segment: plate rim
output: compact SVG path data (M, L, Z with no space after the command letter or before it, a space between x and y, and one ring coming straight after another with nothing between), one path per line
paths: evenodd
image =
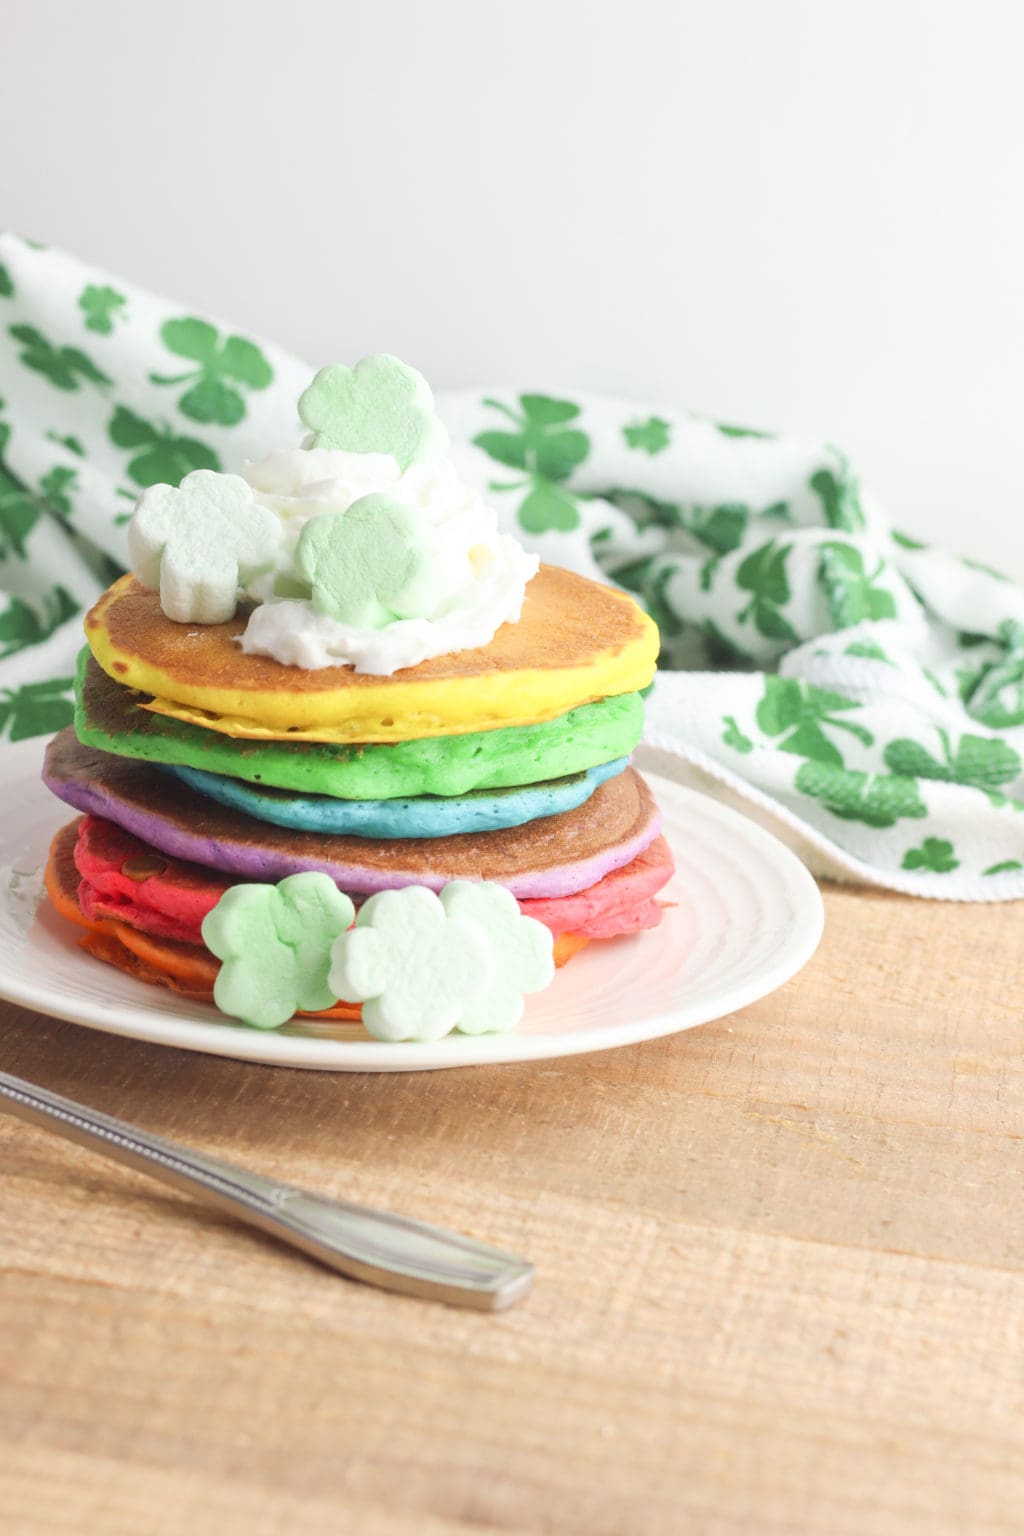
M253 1030L215 1019L186 1019L152 1013L140 1004L136 1016L150 1016L144 1025L104 1013L103 1003L53 998L42 984L3 971L0 975L0 999L84 1028L165 1047L190 1050L269 1067L342 1072L396 1072L457 1069L468 1066L496 1066L595 1053L660 1038L724 1018L779 989L808 963L821 941L825 916L821 893L811 873L792 851L756 822L694 787L643 769L657 797L672 800L713 820L735 841L768 856L794 906L794 920L780 951L749 975L723 987L711 1008L700 1008L689 1018L684 1005L613 1025L597 1025L564 1034L465 1036L453 1034L432 1042L383 1042L375 1040L330 1040ZM0 766L0 786L21 780L30 771L37 778L43 741L35 737L21 743L6 743ZM483 1040L493 1054L480 1054ZM0 860L6 849L0 832Z

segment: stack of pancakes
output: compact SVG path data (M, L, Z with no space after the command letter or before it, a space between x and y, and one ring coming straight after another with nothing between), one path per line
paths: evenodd
M236 641L247 623L244 611L225 624L190 626L166 618L157 595L129 576L115 583L86 618L89 646L80 664L75 725L54 738L46 754L44 778L53 793L83 814L56 835L47 886L59 911L88 930L81 941L92 953L144 979L209 999L219 963L202 944L201 921L231 884L275 881L303 870L325 871L357 904L371 893L413 884L439 890L452 879L500 882L553 933L559 964L588 943L656 926L662 911L654 898L673 870L653 795L628 760L643 727L640 692L653 677L657 650L656 627L628 596L546 565L528 585L520 622L502 626L485 647L443 656L383 677L344 666L306 670L242 652ZM359 1009L341 1004L332 1013L355 1016Z

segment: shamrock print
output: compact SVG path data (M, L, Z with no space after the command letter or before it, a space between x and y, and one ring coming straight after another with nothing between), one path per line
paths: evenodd
M47 639L60 625L80 611L78 606L61 585L57 585L42 597L42 612L18 596L12 596L5 611L0 612L0 659Z
M772 539L757 548L741 562L736 575L736 583L739 588L752 594L750 601L737 616L738 622L745 623L751 617L759 634L768 639L796 643L799 637L782 613L782 607L790 600L791 594L786 571L786 562L792 548L791 543L777 548L776 540Z
M273 380L273 371L260 349L252 342L234 334L222 339L215 326L198 318L186 317L165 322L160 331L161 339L169 351L196 364L193 368L171 375L149 374L150 382L162 386L191 385L178 401L179 409L192 420L227 427L236 425L246 414L245 392L266 389Z
M29 684L13 689L0 689L0 735L4 734L11 743L39 735L53 734L72 722L74 711L73 700L67 696L75 680L69 676Z
M752 512L751 508L741 504L724 504L711 508L694 507L681 512L679 525L713 553L701 568L700 577L701 591L710 592L723 556L738 548L743 541Z
M168 426L155 426L122 406L118 406L108 426L108 434L112 442L120 448L133 451L134 455L127 465L127 474L140 486L146 487L161 483L176 485L185 474L198 469L218 470L220 465L217 454L207 445L193 438L177 436Z
M987 792L995 791L1018 778L1023 770L1019 754L1006 741L965 733L954 747L949 734L944 728L936 728L942 755L941 759L934 758L921 743L908 738L902 738L889 742L883 754L886 765L892 772L906 776L970 785Z
M128 302L124 296L111 287L90 284L85 287L78 301L78 306L83 314L86 328L100 334L108 335L113 332L115 319L124 319L122 312Z
M236 610L239 587L274 567L282 540L282 523L275 512L254 502L251 486L239 476L198 469L185 477L177 488L167 484L152 485L140 498L129 528L128 544L133 573L147 588L159 588L162 612L178 623L218 624L231 620Z
M752 512L750 507L739 503L727 503L708 508L695 507L680 517L680 524L700 542L719 556L730 553L739 547L743 541Z
M85 457L85 449L80 439L70 434L62 435L49 430L46 434L47 440L61 446L78 457Z
M877 582L888 567L881 557L871 575L866 572L862 550L852 543L834 541L823 544L820 550L819 580L826 594L832 622L837 630L868 620L895 619L897 612L896 600L892 592Z
M821 801L832 814L844 820L859 821L878 830L893 827L900 818L923 818L928 814L913 779L848 770L829 762L805 761L797 771L794 784L801 793Z
M72 505L69 493L77 490L78 470L70 466L54 466L38 483L47 509L62 522L67 523L72 513Z
M825 733L824 727L846 731L867 747L873 744L873 735L863 727L839 716L861 706L842 695L811 686L803 680L767 675L764 680L764 691L755 713L758 726L767 736L780 738L775 744L778 750L841 767L844 761L838 749Z
M6 266L0 263L0 297L6 298L10 298L14 296L14 285Z
M711 557L702 566L700 574L701 590L710 592L721 558L742 546L752 521L785 522L789 515L788 505L780 501L757 512L747 503L729 502L712 505L672 503L635 489L618 487L601 493L632 519L638 529L643 531L655 527L684 532L710 552ZM648 606L650 600L645 588L646 577L659 556L648 556L619 565L610 565L595 547L595 555L615 581L640 594Z
M580 417L580 407L570 402L532 394L519 396L520 413L496 399L486 399L484 404L500 412L512 422L516 431L488 431L477 436L473 442L499 462L511 468L524 470L550 481L563 482L588 455L591 440L580 430L566 425Z
M671 440L671 427L669 422L656 416L651 416L646 421L629 424L622 429L624 439L628 447L645 452L653 456L669 447Z
M953 845L949 840L927 837L919 848L908 849L903 858L901 867L906 870L926 870L936 873L948 873L959 867L959 860L955 858Z
M27 556L26 540L42 514L37 500L12 473L2 457L10 435L10 426L0 421L0 559L6 559L12 554L23 561Z
M3 455L12 431L8 423L0 421L0 560L12 555L23 560L27 558L27 540L43 513L48 511L64 523L68 520L72 510L69 494L76 486L77 472L73 467L55 466L39 481L39 495L35 494L13 474L4 460Z
M385 494L372 494L359 499L343 512L327 512L304 525L295 553L295 566L311 587L313 608L344 623L367 628L381 628L399 618L429 617L436 603L435 567L422 536L421 521L412 509Z
M866 524L860 499L858 482L844 455L834 449L839 473L828 467L823 467L810 477L809 486L820 500L825 523L829 527L850 532L862 530Z
M845 647L844 654L850 656L879 661L890 666L895 665L882 648L876 641L869 639L865 639L852 642Z
M529 533L542 533L551 529L566 531L576 528L581 520L574 497L556 486L537 483L519 505L517 516L521 527Z
M8 332L23 348L20 359L25 366L45 376L54 387L70 392L79 390L83 379L103 387L112 381L79 349L67 346L59 347L52 345L39 330L29 325L19 324L8 327Z
M527 479L509 484L492 482L492 489L511 490L529 487L517 513L520 525L528 532L539 533L551 530L570 531L580 525L580 515L573 496L559 487L588 456L591 439L579 429L568 425L580 416L580 407L570 402L534 394L519 395L519 412L497 400L487 399L484 404L506 416L517 430L487 430L473 439L474 444L499 463L527 473Z
M1015 872L1024 869L1024 864L1019 860L1013 859L1009 859L993 864L982 871L984 876L992 876L1004 873Z
M716 430L723 436L733 439L742 439L746 438L770 440L774 438L776 434L762 430L722 423L714 423Z
M1008 619L997 629L1003 652L993 656L990 650L979 664L969 663L960 671L960 693L968 713L975 719L994 730L1024 724L1024 627ZM985 645L983 637L961 637L961 645L968 645L973 641Z
M299 415L313 434L313 447L364 453L388 453L403 471L415 462L433 462L443 458L449 449L449 435L433 410L433 395L425 379L417 371L386 353L363 358L352 369L339 364L321 370L299 400Z
M724 727L722 734L723 744L742 754L748 754L753 751L753 742L740 729L733 715L725 715L722 722Z
M220 1011L257 1028L268 1029L283 1025L298 1011L315 1012L332 1006L337 998L328 981L332 944L354 919L354 905L324 873L304 872L285 878L275 886L255 883L231 886L202 921L202 941L222 963L214 985L214 999Z

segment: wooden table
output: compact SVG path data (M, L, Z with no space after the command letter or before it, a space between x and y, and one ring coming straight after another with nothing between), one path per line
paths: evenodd
M0 1526L12 1536L109 1536L524 1533L635 1536L686 1532L863 1536L1019 1533L1024 1527L1024 1124L1022 1112L1022 906L958 907L832 888L823 947L803 974L774 996L711 1027L587 1059L407 1076L332 1076L251 1066L119 1040L8 1008L0 1016L0 1066L113 1113L291 1180L449 1224L532 1256L540 1277L529 1301L499 1317L448 1310L350 1284L138 1177L7 1118L0 1121Z

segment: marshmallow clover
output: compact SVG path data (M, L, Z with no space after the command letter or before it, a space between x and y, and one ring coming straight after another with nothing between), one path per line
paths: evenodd
M524 1011L523 995L545 989L555 977L552 933L544 924L522 915L517 900L507 889L493 882L449 882L440 896L449 920L467 920L480 926L488 934L494 966L494 977L484 993L466 1000L457 1027L463 1033L507 1032L518 1024Z
M166 616L180 623L216 624L232 619L236 610L238 591L256 576L275 568L282 539L282 523L275 512L254 502L251 487L240 476L199 469L185 476L178 488L163 483L150 487L138 501L128 533L129 555L134 574L146 587L159 588L161 607Z
M284 878L278 885L244 884L231 887L202 921L203 943L223 962L214 983L214 999L219 1010L252 1026L269 1030L285 1023L299 1010L315 1012L332 1006L338 998L328 982L332 944L352 923L355 907L326 874L306 872Z
M455 1029L471 1033L511 1029L524 1011L522 994L547 986L554 974L551 933L543 925L522 917L514 897L502 887L486 883L452 882L438 896L423 887L413 886L372 896L361 909L355 927L338 938L333 945L329 984L345 1001L362 1002L363 1025L378 1038L392 1041L437 1039Z
M358 499L345 511L325 513L309 521L303 528L295 553L296 568L311 585L313 609L347 624L379 630L399 618L428 617L436 604L436 585L433 561L423 535L423 522L412 509L384 493L374 493Z
M299 399L299 416L313 434L312 447L345 450L356 453L390 453L403 471L413 463L438 461L448 452L448 433L434 413L432 393L425 379L418 372L387 353L365 357L352 368L338 364L322 369Z

